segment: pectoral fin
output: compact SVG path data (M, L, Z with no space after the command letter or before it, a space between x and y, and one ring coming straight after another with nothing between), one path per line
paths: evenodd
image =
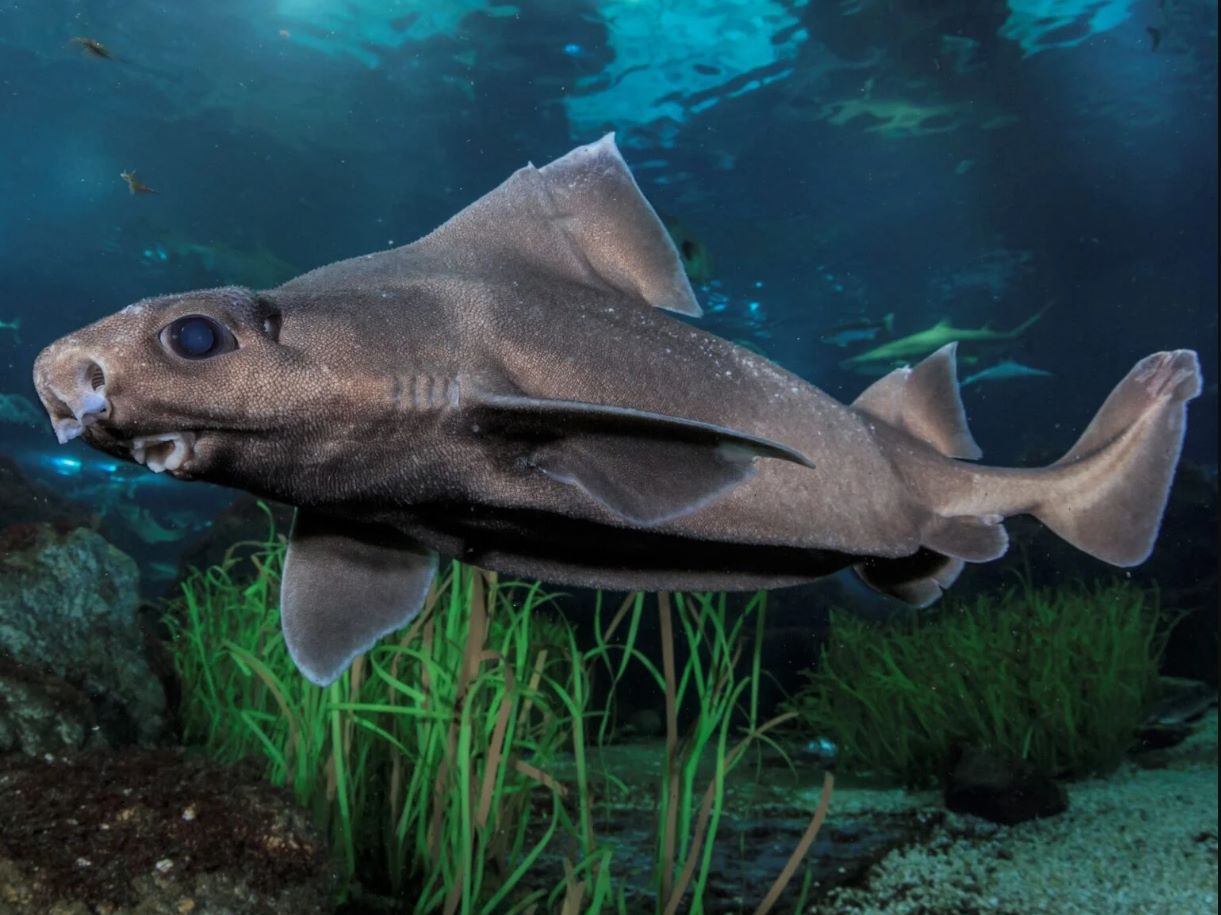
M480 414L480 424L486 431L539 442L529 459L530 466L559 481L578 487L611 511L636 524L654 525L694 512L754 475L756 457L776 458L812 468L813 462L796 450L773 441L714 424L628 408L571 401L548 400L516 395L476 394L465 403Z
M532 457L533 465L555 480L577 486L609 510L638 525L651 526L694 512L754 476L754 452L731 443L705 447L675 440L641 439L588 434L572 436L540 448Z
M311 681L323 687L337 678L357 655L369 649L380 637L407 624L421 610L437 565L437 555L393 528L326 517L298 509L284 565L281 593L281 619L286 645L299 670Z

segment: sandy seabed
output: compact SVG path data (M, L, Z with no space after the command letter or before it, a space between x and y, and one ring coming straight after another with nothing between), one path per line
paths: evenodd
M1213 915L1218 912L1218 717L1214 711L1187 741L1171 749L1148 754L1105 778L1069 784L1070 808L1065 814L1006 828L974 819L950 815L924 842L894 850L872 868L862 886L835 888L807 909L819 915L959 915L1002 913L1009 915Z

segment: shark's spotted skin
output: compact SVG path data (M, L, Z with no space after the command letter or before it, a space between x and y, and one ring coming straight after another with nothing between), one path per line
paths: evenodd
M1004 516L1032 512L1080 548L1121 566L1140 562L1151 550L1182 439L1186 403L1200 391L1196 357L1189 350L1155 354L1133 368L1065 459L1045 469L1015 470L962 463L980 456L958 397L953 343L881 379L847 407L764 358L667 314L701 314L669 236L608 137L540 168L528 166L423 239L405 247L330 264L265 292L226 287L146 300L53 343L36 360L34 380L57 433L175 475L231 485L299 506L282 595L287 643L303 672L320 684L336 678L354 655L419 611L439 553L495 569L559 583L634 589L740 589L795 584L853 565L870 586L921 606L936 599L969 562L988 561L1005 550ZM194 331L185 348L174 327Z

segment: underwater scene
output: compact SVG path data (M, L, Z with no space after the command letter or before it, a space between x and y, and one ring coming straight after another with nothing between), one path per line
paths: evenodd
M867 915L1205 915L1218 909L1218 378L1217 3L1197 0L0 0L0 915Z

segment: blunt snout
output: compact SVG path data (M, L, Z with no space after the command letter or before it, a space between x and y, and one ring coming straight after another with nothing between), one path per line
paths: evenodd
M34 363L34 382L40 398L51 419L56 436L61 444L78 437L86 427L110 415L110 403L107 396L107 372L100 356L90 353L68 337L44 349Z

